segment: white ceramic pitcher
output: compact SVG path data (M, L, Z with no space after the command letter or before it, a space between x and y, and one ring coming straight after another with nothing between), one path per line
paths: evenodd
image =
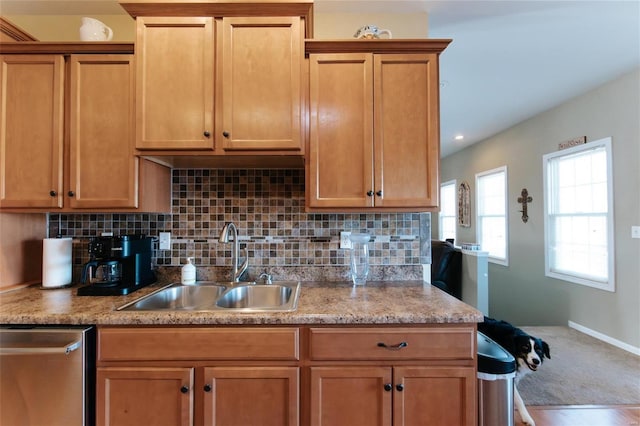
M83 41L109 41L113 38L113 33L112 29L100 21L93 18L85 17L81 17L82 24L79 30L80 34L80 39Z

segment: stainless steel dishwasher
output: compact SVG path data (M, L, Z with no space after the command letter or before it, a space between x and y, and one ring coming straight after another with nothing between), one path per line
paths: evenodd
M52 327L0 326L0 425L22 426L91 425L95 424L95 327Z

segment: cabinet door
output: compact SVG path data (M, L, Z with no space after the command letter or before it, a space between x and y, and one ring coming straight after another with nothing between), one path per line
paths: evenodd
M309 59L310 71L310 90L309 157L307 187L308 207L373 207L373 97L372 54L355 54L312 54Z
M136 103L137 125L136 148L143 149L213 149L214 53L213 18L207 17L166 18L162 17L137 17L136 50L137 74Z
M391 405L392 401L391 374L391 368L387 367L311 367L311 393L310 410L312 426L350 426L357 425L376 426L391 425L392 417Z
M211 425L240 426L249 425L272 426L299 425L299 373L297 367L212 367L204 369L205 396L204 403L204 425Z
M476 416L477 407L475 387L477 381L474 368L470 367L394 367L394 387L393 398L394 426L414 426L435 425L468 426L477 424Z
M1 104L0 127L0 207L33 207L62 208L64 94L64 58L60 55L1 55L0 75L0 100Z
M134 155L134 113L135 79L132 55L73 55L70 60L71 68L69 182L66 195L69 201L69 206L75 208L137 208L138 170L138 160ZM107 183L104 176L109 176Z
M436 207L438 203L439 177L439 98L438 59L436 54L387 54L374 56L374 93L375 105L374 109L375 171L375 207Z
M299 154L302 148L302 81L303 37L299 17L223 17L222 76L222 123L216 136L222 138L224 150L294 150Z
M115 425L120 426L130 426L149 425L160 426L193 425L193 372L192 368L119 367L97 368L96 423L99 426Z

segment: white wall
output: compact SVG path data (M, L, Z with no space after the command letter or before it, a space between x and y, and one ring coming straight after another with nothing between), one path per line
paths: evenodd
M490 316L521 325L566 325L570 321L635 347L640 347L640 239L631 239L631 226L640 224L640 68L604 85L517 125L497 135L443 159L441 163L442 182L454 179L459 183L466 179L475 194L475 173L504 165L508 166L509 267L489 264L489 300ZM556 151L559 142L585 135L592 141L611 136L613 145L616 291L613 293L545 277L542 158L544 154ZM521 219L520 206L516 201L522 188L527 188L534 201L529 204L529 222L524 224ZM457 229L457 241L476 241L475 206L472 196L472 227ZM433 220L432 235L438 236L437 221Z
M394 39L401 38L427 38L428 17L426 13L400 13L396 14L364 13L324 13L314 12L314 38L321 39L351 39L357 30L364 25L372 24L391 31ZM82 16L78 15L13 15L5 17L40 41L58 42L62 41L67 42L79 41L79 31ZM90 15L90 17L100 20L112 29L114 33L113 42L135 42L135 20L128 15L122 15Z
M381 29L387 29L391 32L394 39L409 38L427 38L428 17L426 13L399 14L351 13L326 13L314 12L314 39L351 39L359 28L365 25L374 25Z
M45 42L80 42L79 31L82 16L78 15L12 15L5 17L11 22L19 27L40 41ZM118 42L133 43L135 40L135 22L133 18L128 15L90 15L88 16L99 20L111 28L114 34L111 42Z

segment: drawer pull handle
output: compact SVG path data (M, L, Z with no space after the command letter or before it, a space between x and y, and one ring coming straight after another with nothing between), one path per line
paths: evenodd
M204 389L205 392L211 392L212 390L212 386L209 384L205 384Z
M388 392L392 390L392 385L390 383L386 383L385 385L384 383L384 390Z
M404 385L402 384L397 384L396 387L397 391L402 392L404 389Z
M408 346L408 343L406 342L402 342L396 345L393 345L389 346L382 342L380 342L376 345L379 347L385 348L389 350L399 350L403 348Z
M184 394L188 393L189 391L189 387L185 385L180 388L180 392Z

